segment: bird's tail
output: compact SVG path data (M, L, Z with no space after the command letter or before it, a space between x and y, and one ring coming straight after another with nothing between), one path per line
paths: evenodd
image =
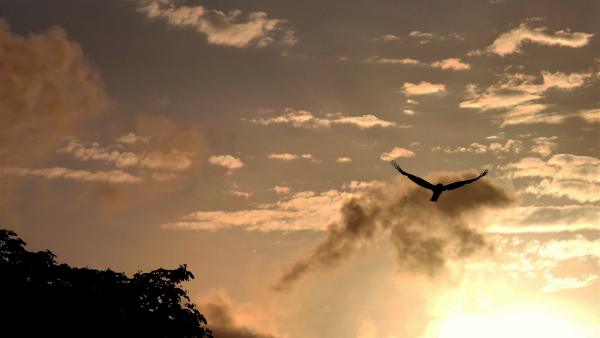
M442 192L443 191L434 191L432 196L430 200L430 201L435 202L437 201Z

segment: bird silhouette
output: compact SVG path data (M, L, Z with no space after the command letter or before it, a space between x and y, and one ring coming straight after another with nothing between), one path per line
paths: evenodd
M408 177L412 181L420 186L430 190L432 190L433 194L430 201L435 202L437 201L443 191L456 189L473 182L484 176L488 173L487 169L481 172L479 176L475 178L461 181L454 182L446 185L439 183L434 185L425 180L421 178L406 172L400 167L396 161L391 161L391 165L396 169L403 175Z

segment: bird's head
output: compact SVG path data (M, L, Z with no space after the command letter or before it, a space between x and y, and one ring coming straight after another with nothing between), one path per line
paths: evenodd
M442 189L444 185L442 183L438 183L434 186L438 189Z

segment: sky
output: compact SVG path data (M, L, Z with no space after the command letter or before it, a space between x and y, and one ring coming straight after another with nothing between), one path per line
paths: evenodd
M316 338L597 337L600 325L600 1L516 1L512 0L392 1L93 0L0 0L0 226L16 231L32 250L51 249L62 263L128 272L187 265L196 278L185 286L219 338ZM472 178L487 168L490 174L469 186L443 193L437 203L428 202L431 194L401 176L388 163L395 158L403 169L437 184Z

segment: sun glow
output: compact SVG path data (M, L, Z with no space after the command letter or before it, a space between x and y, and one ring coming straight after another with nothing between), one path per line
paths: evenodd
M584 330L569 319L558 313L554 313L546 309L529 307L515 307L517 308L506 309L495 313L473 314L461 314L450 317L442 322L439 328L437 338L508 338L587 338Z

